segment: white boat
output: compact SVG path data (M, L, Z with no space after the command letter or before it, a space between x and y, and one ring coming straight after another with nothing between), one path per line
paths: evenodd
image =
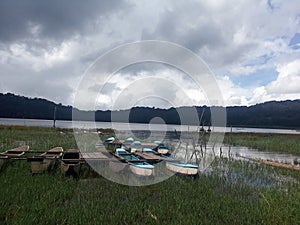
M196 165L186 163L166 162L166 168L173 172L178 174L191 175L197 175L198 173L198 166Z
M131 171L135 174L141 176L149 176L154 175L154 166L142 160L141 160L132 154L121 148L117 148L119 149L116 149L116 156L123 160L125 160L129 165Z
M193 176L198 174L199 165L193 165L195 164L185 163L179 162L172 158L164 155L165 154L159 154L159 156L165 159L166 163L166 168L173 172L178 174L189 175ZM151 149L146 149L146 148L142 151L145 152L154 154L158 155L156 154L158 153Z
M157 150L158 153L166 155L167 154L169 154L169 149L167 147L163 146L159 146Z

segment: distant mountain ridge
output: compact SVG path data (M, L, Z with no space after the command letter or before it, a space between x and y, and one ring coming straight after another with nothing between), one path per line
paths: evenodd
M285 101L272 101L254 105L249 107L245 106L234 106L226 107L227 115L227 126L252 127L294 128L296 129L300 128L300 100L289 100ZM55 103L45 99L37 98L30 98L9 93L4 94L0 93L0 117L5 118L47 119L52 121L55 107L56 107L56 120L72 120L72 113L73 107ZM99 110L95 112L93 111L84 111L73 108L75 111L82 115L82 119L86 118L86 115L90 115L90 118L94 118L98 121L107 122L111 122L111 117L113 114L113 122L128 122L128 114L129 116L129 122L138 123L149 123L153 118L158 117L162 118L167 124L180 124L180 118L178 111L185 113L188 113L193 107L183 107L164 109L145 107L135 107L129 110L111 111L107 110L105 111ZM200 119L202 114L201 124L206 126L210 125L210 107L206 106L197 106L196 109ZM198 124L189 124L192 125L200 125Z

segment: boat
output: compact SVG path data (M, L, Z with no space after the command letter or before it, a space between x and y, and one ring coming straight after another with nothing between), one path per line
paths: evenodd
M0 153L0 156L3 156L9 158L19 157L25 154L25 152L29 150L29 146L25 145L27 146L23 146L8 150L2 153Z
M75 149L69 149L63 155L61 164L62 170L65 174L67 176L74 176L72 177L77 178L79 177L80 165L81 156L79 150Z
M107 147L108 147L108 144L116 139L114 138L116 137L110 137L106 139L105 139L103 143L104 146Z
M32 174L42 173L50 167L50 165L53 165L57 159L61 157L63 152L63 148L61 147L55 147L42 154L38 156L32 156L27 158L27 161L31 163L31 168Z
M8 150L4 152L0 153L0 168L2 168L2 167L5 163L5 162L11 158L18 158L23 155L25 154L25 152L29 150L29 146L22 146L20 147Z
M157 146L154 148L158 153L166 155L169 154L169 149L160 141L156 141L154 142Z
M194 176L198 174L198 166L193 164L185 163L178 162L180 163L174 162L166 162L166 168L173 172L179 174Z
M199 166L197 165L192 164L188 163L183 163L172 158L163 154L159 154L155 151L151 149L145 149L147 148L143 149L143 152L147 153L151 153L155 155L158 155L166 161L166 168L175 173L180 174L194 176L196 176L198 173Z
M142 151L142 145L140 141L133 141L130 147L131 149L131 151L132 153L138 151Z
M169 150L164 144L160 144L157 149L157 151L158 153L166 155L169 154Z
M126 148L124 149L129 149L134 141L134 139L130 137L128 138L122 143L122 147Z
M135 174L139 176L150 176L154 174L154 166L138 158L132 154L128 152L125 149L119 148L117 150L116 148L115 156L119 158L122 162L123 161L127 162L131 171Z

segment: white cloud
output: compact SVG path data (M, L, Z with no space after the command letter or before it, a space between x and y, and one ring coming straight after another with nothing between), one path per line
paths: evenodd
M251 96L251 92L248 90L235 85L234 84L230 79L228 76L218 76L217 79L218 85L222 93L222 95L224 99L225 105L248 105L247 97L248 99L250 94Z
M300 99L300 60L298 59L291 62L281 66L278 66L277 70L279 73L277 80L274 81L269 84L266 88L267 91L272 93L285 94L298 94Z
M249 103L253 104L255 103L268 101L273 100L289 100L300 99L300 60L298 59L293 61L282 65L277 66L278 75L277 79L271 82L265 86L257 87L254 91L253 95Z

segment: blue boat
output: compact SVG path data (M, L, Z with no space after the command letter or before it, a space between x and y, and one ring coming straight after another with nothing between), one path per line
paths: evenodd
M131 171L135 174L141 176L150 176L154 174L154 166L142 160L141 160L132 154L121 148L117 148L115 154L118 157L122 160L126 161L129 165Z
M106 139L103 143L104 146L107 147L109 146L107 145L113 141L115 141L115 137L110 137Z

